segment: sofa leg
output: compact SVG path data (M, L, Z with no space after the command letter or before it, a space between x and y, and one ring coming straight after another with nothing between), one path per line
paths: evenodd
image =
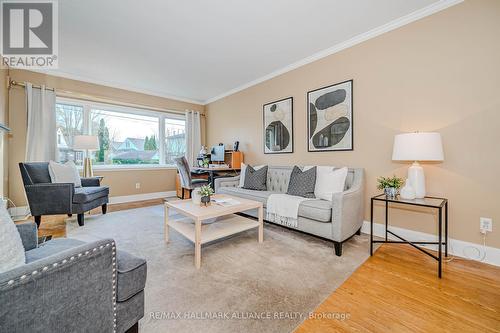
M41 216L34 216L34 219L37 226L37 228L39 228L41 221Z
M84 214L82 213L77 215L77 219L79 226L84 226Z
M135 323L135 324L126 331L126 333L137 333L139 332L138 327L138 322Z
M107 204L103 204L102 207L102 214L106 214L107 212Z
M341 256L342 254L342 242L334 242L335 253L337 256Z
M72 214L67 214L68 217L72 217Z
M356 231L356 235L361 235L361 228L360 228Z

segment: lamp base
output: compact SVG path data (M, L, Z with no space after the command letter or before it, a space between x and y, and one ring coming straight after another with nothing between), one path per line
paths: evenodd
M408 169L408 178L411 185L414 189L415 190L416 198L424 198L426 194L425 182L425 178L424 171L422 167L418 162L414 162Z
M83 177L87 178L89 177L93 177L93 172L91 159L87 157L84 160Z

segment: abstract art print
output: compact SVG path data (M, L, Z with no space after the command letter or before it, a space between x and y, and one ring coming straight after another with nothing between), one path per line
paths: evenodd
M288 98L273 102L263 105L264 144L264 154L293 153L293 97Z
M353 113L352 92L353 80L343 82L308 92L307 97L308 141L308 151L312 152L323 151L332 151L353 150Z

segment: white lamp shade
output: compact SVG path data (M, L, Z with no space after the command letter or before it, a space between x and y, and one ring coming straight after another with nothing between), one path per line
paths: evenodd
M78 136L74 136L74 138L73 149L78 150L98 150L99 148L98 136L86 135L76 135Z
M418 132L414 133L397 134L394 139L392 160L397 161L444 161L444 156L441 137L440 133L430 132Z

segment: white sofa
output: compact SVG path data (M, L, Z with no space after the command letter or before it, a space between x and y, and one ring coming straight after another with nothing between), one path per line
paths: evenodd
M303 201L299 207L297 230L334 241L335 253L340 257L342 253L342 243L350 238L355 234L359 235L364 217L364 170L360 168L349 168L344 191L334 194L332 201L319 199ZM219 178L215 180L215 193L221 193L258 201L264 203L264 217L267 199L271 193L286 193L293 166L269 166L267 176L267 191L250 190L239 187L239 176L226 178ZM257 217L257 210L246 212L250 215Z

